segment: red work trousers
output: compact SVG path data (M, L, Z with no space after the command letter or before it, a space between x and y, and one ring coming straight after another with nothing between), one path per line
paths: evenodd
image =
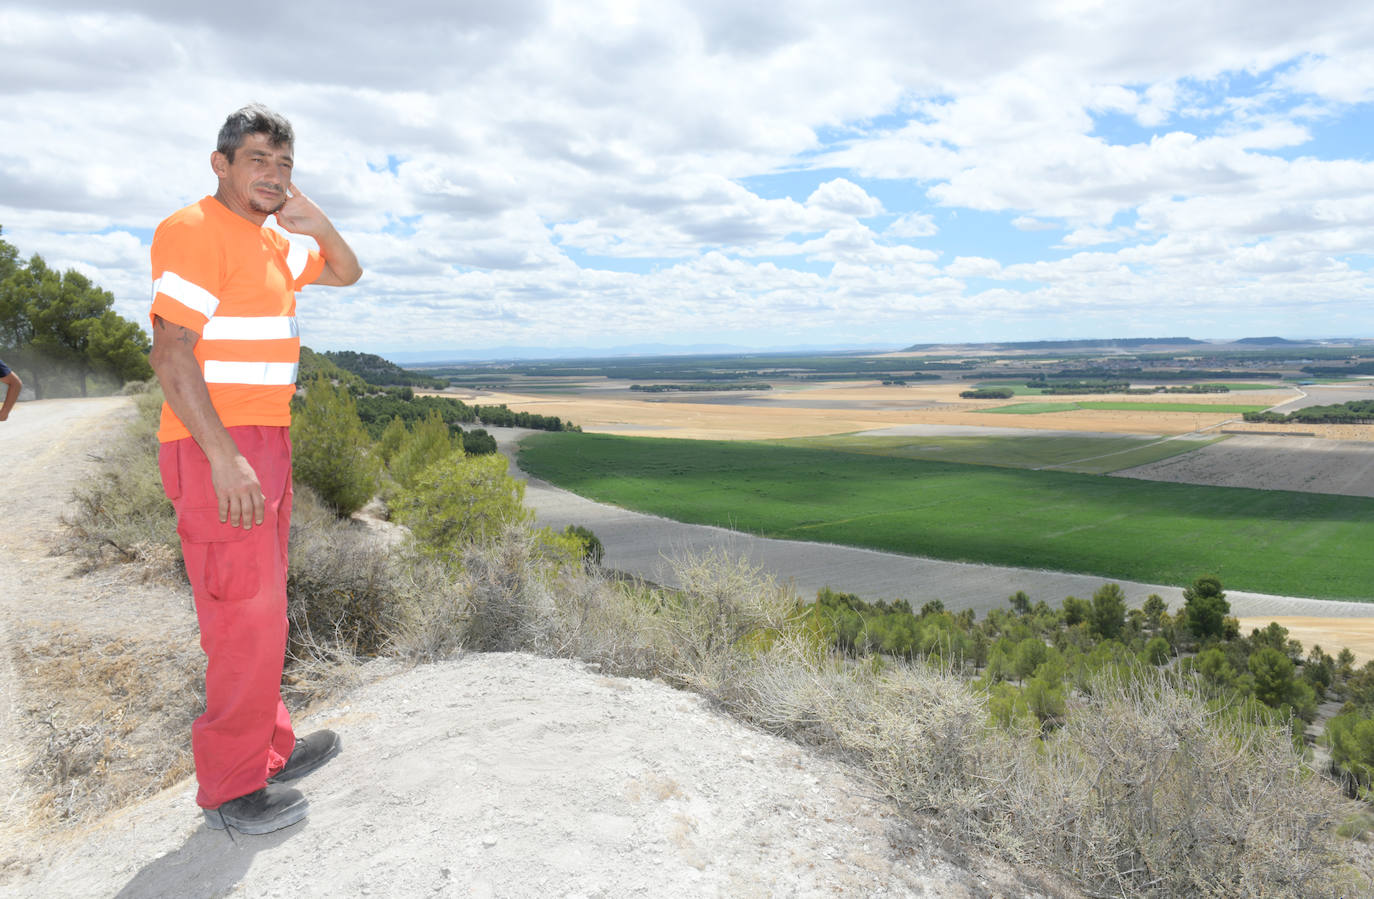
M207 657L205 712L192 725L192 745L198 785L197 805L209 809L265 786L267 777L279 770L294 747L295 737L280 692L288 628L286 614L286 569L292 493L290 432L287 427L245 426L228 428L230 435L259 478L265 497L264 522L247 530L221 523L207 456L192 438L161 444L159 462L164 488L176 511L178 531L198 617L202 647Z

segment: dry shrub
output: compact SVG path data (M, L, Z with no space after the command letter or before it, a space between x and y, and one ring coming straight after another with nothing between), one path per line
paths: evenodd
M176 783L193 773L189 736L192 720L203 711L203 655L191 636L179 643L86 637L57 631L32 635L16 649L16 668L27 680L24 694L40 704L25 709L26 732L33 736L26 776L40 793L36 806L54 821L77 824Z
M520 651L583 659L616 674L654 676L661 673L665 654L654 642L651 626L656 608L648 590L636 582L619 581L582 564L525 524L509 527L495 540L465 545L457 559L461 567L455 572L428 558L417 558L410 569L413 584L398 608L399 624L391 644L398 655L418 662L446 658L463 651Z
M915 816L930 815L947 834L986 843L989 822L995 817L998 797L1015 767L1017 747L1009 734L990 725L983 696L951 672L920 664L849 661L817 645L813 636L793 631L777 641L771 651L752 660L728 704L735 713L765 729L839 753L862 770L875 786Z
M110 443L99 458L99 472L74 492L72 509L62 517L62 539L58 550L78 556L87 572L112 563L141 563L151 575L163 575L181 569L173 509L163 490L157 463L158 445L156 437L162 393L156 390L138 395L135 400L137 414L128 429Z
M356 654L342 647L342 642L322 642L315 640L312 634L306 633L303 640L288 649L281 689L283 700L295 715L317 703L330 701L367 682L362 663Z
M339 518L307 487L296 485L293 503L287 588L291 656L303 660L351 655L374 656L386 650L399 624L404 600L418 589L434 585L417 578L417 570L429 567L404 545L381 539L364 522Z
M917 663L844 659L786 620L776 583L742 565L688 560L679 576L688 587L661 615L680 680L708 693L734 713L758 726L842 754L901 806L947 836L1025 863L1068 873L1089 894L1108 896L1328 896L1369 894L1374 882L1359 871L1360 847L1336 841L1333 807L1344 804L1334 787L1307 768L1284 730L1230 711L1216 711L1184 682L1153 676L1096 680L1056 733L1041 741L1037 734L1012 732L989 725L986 696L954 672ZM746 638L751 626L779 628L766 648Z
M669 651L668 673L682 685L720 701L728 701L738 687L743 669L797 618L800 602L791 584L780 582L760 567L715 549L700 554L688 553L670 563L679 589L662 592L657 626Z
M1332 806L1341 802L1334 788L1307 768L1285 731L1236 714L1214 711L1184 683L1163 679L1107 679L1094 683L1090 695L1038 754L1023 754L1016 778L1009 783L1001 843L1018 849L1029 860L1074 872L1084 886L1099 895L1339 896L1351 886L1332 832Z

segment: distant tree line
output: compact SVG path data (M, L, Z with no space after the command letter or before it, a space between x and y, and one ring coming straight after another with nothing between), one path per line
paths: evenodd
M1224 384L1195 384L1183 386L1160 386L1133 388L1130 381L1113 379L1107 380L1064 380L1039 377L1025 382L1026 387L1040 390L1043 394L1058 395L1097 393L1116 393L1130 395L1181 394L1215 394L1230 393L1230 388Z
M1079 339L1075 340L1050 340L996 343L978 345L980 349L1028 350L1083 349L1106 348L1135 348L1147 345L1202 345L1204 341L1183 337L1166 337L1160 338ZM940 348L946 345L936 344L919 344L905 348L904 352L915 352Z
M632 384L629 390L655 393L679 391L686 392L771 390L773 385L763 382L757 383L723 384L652 384L646 385Z
M1164 369L1134 367L1128 368L1094 367L1078 369L1063 369L1045 377L1063 379L1126 381L1181 381L1212 382L1226 380L1274 379L1277 375L1272 371L1196 369L1192 368Z
M837 381L863 379L874 377L875 372L859 371L849 371L845 372L799 374L795 376L798 380L809 381ZM902 379L910 381L923 381L940 380L942 376L922 371L913 371L909 373L897 373Z
M1104 393L1123 393L1130 389L1130 382L1118 380L1052 380L1045 378L1026 381L1025 387L1039 390L1043 393L1053 395Z
M1286 414L1268 411L1243 413L1245 422L1264 423L1346 424L1374 424L1374 400L1357 400L1340 404L1311 406Z
M1300 370L1317 377L1343 377L1359 375L1374 375L1374 361L1366 361L1343 366L1305 366Z
M994 387L982 387L971 390L964 391L959 394L961 398L972 399L1010 399L1015 395L1015 391L1010 388Z
M785 378L804 379L808 375L830 375L832 379L866 379L881 375L914 379L917 372L966 371L978 367L975 361L944 358L925 360L906 358L849 354L820 354L808 356L791 354L742 354L738 355L709 355L627 359L622 357L576 360L502 362L428 369L428 375L456 380L484 382L491 379L520 375L527 377L601 377L638 383L748 381Z
M128 381L145 380L153 376L147 357L151 343L143 328L113 312L113 295L74 270L58 273L37 254L20 263L16 247L0 238L0 356L40 398L77 395L87 396L91 390L112 393Z

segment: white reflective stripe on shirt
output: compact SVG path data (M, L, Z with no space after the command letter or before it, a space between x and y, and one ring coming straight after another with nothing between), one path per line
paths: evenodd
M204 364L204 376L206 383L255 385L260 386L274 386L291 385L296 382L298 365L294 363L250 362L234 362L211 360L206 360Z
M241 317L215 316L206 323L201 338L208 340L268 340L297 338L299 335L296 317L285 316Z
M160 293L176 301L207 318L213 316L219 304L219 299L210 292L170 271L165 271L161 277L153 281L153 293L154 299Z
M304 271L309 261L309 251L302 243L291 242L286 261L293 280L299 278Z

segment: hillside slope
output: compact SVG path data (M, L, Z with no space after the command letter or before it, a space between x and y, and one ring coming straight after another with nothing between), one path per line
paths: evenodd
M17 639L33 630L189 640L193 623L185 588L128 583L116 573L74 576L71 560L48 555L61 509L127 411L128 400L113 398L24 404L0 434L0 460L7 472L0 546L0 609L5 665L0 667L4 744L0 749L0 892L13 897L302 896L779 896L868 895L967 897L1059 895L992 864L949 860L842 768L786 741L756 732L705 707L703 700L657 683L604 677L577 663L515 655L469 655L449 663L404 670L384 661L366 666L367 683L328 709L297 722L302 732L328 725L343 734L345 753L301 784L312 801L311 817L268 837L231 836L203 826L190 779L79 828L41 825L31 811L38 794L22 773L45 736L22 709L43 705L41 685L22 680L11 664Z

